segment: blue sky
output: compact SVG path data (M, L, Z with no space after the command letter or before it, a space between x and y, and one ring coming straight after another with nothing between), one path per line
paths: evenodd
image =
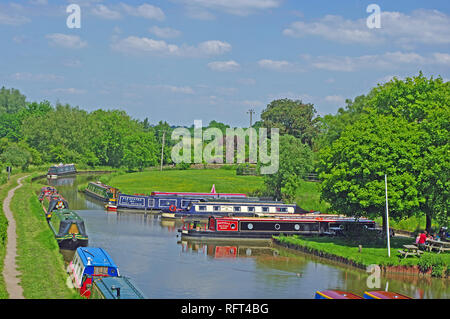
M396 76L400 78L417 75L420 69L427 76L442 76L447 82L450 78L450 1L373 1L215 0L116 1L112 0L24 0L0 2L0 81L2 86L18 88L31 101L48 100L53 103L59 101L91 111L100 108L126 110L131 116L141 119L148 117L152 124L164 119L173 125L192 125L194 120L201 120L206 124L213 119L235 126L246 126L248 121L247 109L254 108L256 120L269 102L277 98L291 98L314 104L319 115L334 113L344 104L345 99L368 93L371 88ZM372 2L381 8L381 28L369 29L365 20L372 14L365 10ZM70 4L79 4L81 11L81 28L68 28L66 22L69 15L66 10Z

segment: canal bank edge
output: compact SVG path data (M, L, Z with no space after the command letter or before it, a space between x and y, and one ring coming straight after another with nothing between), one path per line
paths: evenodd
M284 248L302 252L343 264L344 265L354 267L362 270L366 270L367 266L349 259L345 257L333 254L313 248L296 244L289 243L283 242L276 238L272 238L272 242L274 245L278 245ZM419 276L427 276L431 277L433 272L432 266L428 267L424 272L419 265L395 265L391 266L383 265L379 265L382 273L396 273L412 275ZM447 268L447 275L443 276L443 279L449 279L448 272Z

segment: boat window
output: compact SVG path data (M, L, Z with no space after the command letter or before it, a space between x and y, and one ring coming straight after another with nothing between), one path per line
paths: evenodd
M200 211L205 211L206 210L206 206L198 206Z
M108 267L97 266L95 267L94 268L94 275L108 275Z
M213 210L216 211L220 211L220 206L213 206Z
M172 205L175 205L176 207L176 200L161 200L160 199L159 204L162 208L162 206L166 206L168 207Z
M249 208L248 206L248 211L250 212L254 212L255 211L255 207L250 206Z
M262 207L262 211L264 212L268 212L269 211L269 207Z
M277 212L287 212L287 208L285 207L277 207Z
M234 205L233 209L235 212L239 212L241 209L241 207L235 206Z

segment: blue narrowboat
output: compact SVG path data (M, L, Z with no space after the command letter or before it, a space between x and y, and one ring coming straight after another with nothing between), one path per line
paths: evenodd
M180 209L187 208L191 202L192 203L202 200L214 198L233 199L243 199L243 194L230 194L208 193L164 193L154 192L150 195L129 195L120 193L118 196L117 205L117 209L127 210L128 209L132 210L151 211L153 210L160 211L164 209Z
M75 288L79 291L80 295L86 298L90 298L94 281L106 277L116 277L120 276L119 269L110 256L104 249L93 247L78 247L72 260L69 265L69 273Z

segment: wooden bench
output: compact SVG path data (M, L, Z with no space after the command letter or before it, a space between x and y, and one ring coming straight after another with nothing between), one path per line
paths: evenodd
M424 251L418 250L420 249L416 246L412 245L403 245L405 249L406 250L398 250L398 251L401 255L401 257L406 258L409 256L416 256L420 257L423 252Z

